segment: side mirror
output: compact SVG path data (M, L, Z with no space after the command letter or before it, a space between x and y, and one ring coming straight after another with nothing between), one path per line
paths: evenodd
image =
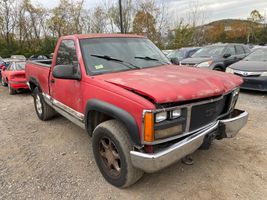
M229 53L227 53L223 55L224 58L228 58L232 55Z
M170 57L170 61L174 64L179 65L179 59L175 57L171 58Z
M53 77L60 79L64 79L77 80L81 80L80 70L79 69L79 65L73 66L75 65L56 65L54 68L52 73Z

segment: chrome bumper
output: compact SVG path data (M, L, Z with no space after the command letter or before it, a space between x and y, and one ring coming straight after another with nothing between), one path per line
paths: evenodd
M135 167L140 169L147 173L151 173L162 169L176 162L181 159L187 155L192 153L198 149L201 146L206 135L214 131L220 126L225 126L225 133L224 138L231 138L235 136L239 131L243 127L244 127L247 122L248 118L248 113L244 111L234 110L234 117L229 119L222 120L218 120L216 123L205 129L197 132L181 141L159 152L151 154L134 151L130 152L132 163Z

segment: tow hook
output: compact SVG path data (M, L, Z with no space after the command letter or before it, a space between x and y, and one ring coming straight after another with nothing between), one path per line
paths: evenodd
M183 158L181 159L183 160L181 160L183 164L188 165L193 165L194 163L194 161L192 157L190 156L192 155L188 155Z
M218 131L215 131L211 133L206 135L204 139L202 144L199 149L202 150L207 150L209 149L211 145L213 140L216 138L218 133L216 132Z

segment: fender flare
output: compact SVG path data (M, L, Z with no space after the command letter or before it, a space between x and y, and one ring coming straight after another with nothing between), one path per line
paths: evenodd
M29 84L33 83L35 85L40 89L41 89L40 85L37 79L33 77L29 77L29 81L28 79ZM30 84L30 90L33 91L33 89Z
M90 121L89 117L89 113L92 111L97 111L105 114L110 116L115 119L119 120L125 125L129 135L133 143L139 146L141 145L141 143L138 126L133 116L124 110L118 107L106 102L96 99L92 99L87 102L86 106L85 119L85 126L87 130L90 130L90 125L89 121Z

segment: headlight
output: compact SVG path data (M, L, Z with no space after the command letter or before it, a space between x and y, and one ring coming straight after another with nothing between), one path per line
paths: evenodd
M160 113L156 113L155 116L155 122L158 123L163 121L167 119L167 112L158 112Z
M196 65L196 67L208 68L212 63L214 61L205 61L207 62L203 62L201 63Z
M234 74L234 70L233 69L228 67L227 69L226 67L226 73L229 73Z
M267 72L264 72L260 75L263 76L267 76Z
M230 106L229 110L232 111L233 111L234 108L237 102L239 94L240 89L239 88L235 90L232 92L232 97Z
M166 111L156 111L158 110L152 111L145 111L144 116L143 114L144 119L143 124L143 138L144 142L146 142L150 143L155 141L156 140L164 139L170 137L181 134L183 133L186 121L186 119L182 118L184 111L183 113L183 108L181 109L177 108L172 110ZM182 119L176 121L177 118Z
M170 115L171 114L170 118L171 116L171 119L175 119L180 117L181 115L181 109L177 109L179 110L175 110L171 111Z

